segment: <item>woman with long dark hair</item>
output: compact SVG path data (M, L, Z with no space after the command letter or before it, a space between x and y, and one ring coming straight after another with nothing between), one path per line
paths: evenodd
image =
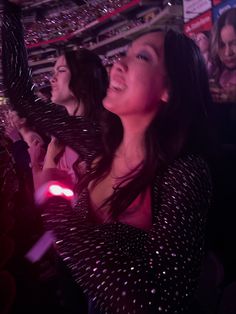
M100 124L80 116L76 117L58 115L52 120L53 113L46 110L33 97L21 30L19 8L8 4L5 8L3 24L3 69L8 93L17 110L26 114L31 121L54 135L62 141L76 150L86 163L86 170L81 176L77 186L78 202L73 209L68 202L68 191L61 182L56 182L57 186L61 184L60 196L49 198L44 205L44 219L46 226L54 231L60 256L87 297L91 307L102 313L185 313L194 296L198 281L204 250L204 228L211 197L211 180L206 160L208 129L208 113L211 101L205 64L196 45L184 35L171 31L154 30L139 37L130 45L125 56L112 66L110 77L110 84L103 104L106 110ZM35 196L41 205L45 196L53 196L52 181L43 185ZM20 71L24 76L23 80L19 78Z
M212 91L213 99L217 102L236 102L236 8L231 8L223 13L216 22L212 31L211 50L211 55L213 64L212 73L212 78L214 85L212 87Z
M70 116L76 116L81 115L95 121L100 119L100 116L103 110L102 101L106 93L108 83L108 79L106 71L99 57L92 52L84 48L78 48L77 50L69 51L65 51L57 60L54 66L53 73L50 81L51 85L51 101L56 104L63 106ZM68 146L61 145L56 138L52 138L47 150L43 166L43 170L50 168L61 170L60 176L67 175L74 184L76 181L76 168L80 161L78 154ZM42 175L40 165L37 161L37 158L33 158L36 162L32 161L35 186L39 184ZM36 144L35 149L36 153L38 149Z

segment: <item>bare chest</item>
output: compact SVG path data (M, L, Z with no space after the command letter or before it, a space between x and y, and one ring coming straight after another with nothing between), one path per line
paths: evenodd
M135 227L143 229L149 229L152 224L151 196L151 190L152 189L148 188L134 200L126 210L118 217L118 221L123 222L121 223L129 224ZM112 209L108 208L99 208L104 202L107 198L111 196L114 191L114 187L121 182L118 181L120 180L114 179L110 174L94 187L89 186L90 207L91 213L97 222L102 223L108 221L110 216L109 213Z

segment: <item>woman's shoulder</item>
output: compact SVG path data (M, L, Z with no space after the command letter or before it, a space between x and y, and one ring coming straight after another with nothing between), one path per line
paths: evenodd
M207 161L202 157L197 155L189 154L175 160L166 170L161 177L157 177L153 188L154 198L157 202L157 209L160 203L168 208L172 208L175 212L179 208L197 210L205 215L209 208L212 198L212 181Z
M205 158L200 155L196 154L187 154L175 160L168 168L168 170L172 170L188 172L197 171L199 172L204 171L202 172L208 171L208 164Z
M167 168L163 175L163 178L160 182L165 185L169 185L177 187L182 188L188 187L188 189L195 189L201 186L211 190L211 176L209 167L207 162L205 158L199 155L195 154L187 154L172 162Z

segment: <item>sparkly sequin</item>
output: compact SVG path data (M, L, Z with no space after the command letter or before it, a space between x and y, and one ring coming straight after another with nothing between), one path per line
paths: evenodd
M83 191L74 209L63 199L51 199L47 204L43 217L46 227L53 230L57 239L56 246L59 253L71 272L75 280L82 289L88 298L101 313L164 313L175 314L184 313L193 296L196 289L203 254L204 236L204 228L211 195L211 184L208 168L204 160L200 156L188 155L173 163L166 171L161 180L157 177L152 187L152 228L148 231L141 230L129 225L123 224L118 222L95 225L88 221L89 204L87 191ZM35 98L32 91L32 85L27 63L27 56L23 46L22 28L20 22L20 13L16 6L10 5L5 11L3 22L3 68L7 90L13 106L35 124L49 133L53 134L66 144L78 152L80 156L89 163L100 151L100 132L96 125L86 122L83 118L66 116L60 110L56 111L52 104L44 104Z

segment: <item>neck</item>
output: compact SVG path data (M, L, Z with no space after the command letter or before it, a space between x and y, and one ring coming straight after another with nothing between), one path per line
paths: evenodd
M27 136L30 131L31 133L31 131L28 127L24 126L23 126L18 129L23 138L25 138L25 136Z
M83 102L78 102L74 100L68 103L64 104L63 104L67 111L69 115L74 116L83 116L84 111L84 107L82 103Z
M145 149L144 138L146 130L150 123L152 119L146 119L136 117L132 118L125 118L121 119L123 125L124 133L122 141L116 153L117 156L123 156L130 163L131 167L136 166L143 160L145 153Z

